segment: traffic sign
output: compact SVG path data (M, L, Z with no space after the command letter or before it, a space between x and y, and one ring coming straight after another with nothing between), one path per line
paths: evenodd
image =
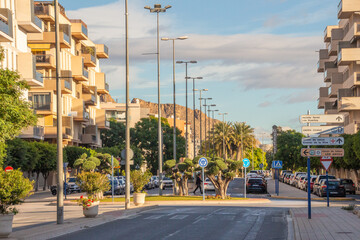
M343 123L345 119L346 118L342 115L334 114L329 114L325 115L304 115L300 116L300 122L303 123Z
M276 160L274 161L272 161L272 168L277 169L282 169L283 163L282 161Z
M121 157L122 159L126 159L126 149L123 149L121 153ZM129 149L129 156L130 160L133 158L134 154L133 150L131 149Z
M243 166L244 168L248 168L250 165L250 160L246 158L244 159L243 160Z
M6 173L7 172L13 171L13 167L9 166L8 166L4 169Z
M121 160L120 163L120 165L125 165L126 161L125 160ZM134 165L134 161L132 160L130 160L130 165Z
M259 167L262 169L264 165L262 163L258 165L260 166Z
M325 156L321 158L320 161L325 169L327 172L330 167L333 161L332 157Z
M320 157L324 156L337 157L343 157L344 155L344 149L340 148L304 148L302 149L301 150L301 156L306 157Z
M305 145L343 145L344 143L344 138L342 137L330 137L322 138L318 137L320 138L302 138L302 144Z
M316 135L323 134L343 134L344 132L344 128L340 126L303 126L302 129L302 133L306 135L311 135L318 134Z
M208 164L208 160L204 157L203 157L199 159L198 163L200 167L205 168Z

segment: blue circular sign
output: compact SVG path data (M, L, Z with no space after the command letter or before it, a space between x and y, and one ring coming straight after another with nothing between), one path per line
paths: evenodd
M250 160L246 158L244 159L243 160L243 166L244 168L248 168L250 165Z
M202 158L200 158L198 164L199 162L199 166L203 168L205 168L208 164L208 160L204 157Z
M261 168L263 168L263 164L262 163L258 166Z

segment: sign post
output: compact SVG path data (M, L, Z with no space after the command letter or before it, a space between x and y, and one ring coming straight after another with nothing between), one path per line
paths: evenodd
M246 199L246 170L250 165L250 160L246 158L244 159L243 160L243 165L245 174L244 175L244 196Z
M208 165L208 161L207 158L203 157L201 158L200 158L198 163L199 165L202 169L202 185L203 197L203 201L205 201L205 196L204 181L205 181L204 174L204 168Z
M272 162L272 168L275 169L275 177L274 175L275 181L275 191L278 197L279 195L279 170L282 169L283 166L283 162L279 160L276 160Z
M111 156L111 160L112 174L112 201L114 204L114 171L113 160L113 156Z
M326 171L326 185L327 201L327 207L329 207L329 188L328 175L328 171L333 161L332 157L322 157L320 161L325 169Z

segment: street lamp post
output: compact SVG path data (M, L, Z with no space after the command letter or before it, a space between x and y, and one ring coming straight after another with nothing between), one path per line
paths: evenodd
M180 64L185 64L185 73L186 91L186 135L185 133L186 142L185 147L186 145L186 158L188 158L188 124L188 90L188 72L187 68L189 62L190 63L194 64L198 62L194 60L190 61L178 61L175 63Z
M220 113L218 114L223 116L223 157L225 160L225 129L224 131L225 125L225 116L229 114L227 113Z
M207 104L207 100L212 100L212 98L202 98L205 100L205 104L203 105L205 108L204 112L205 114L205 150L204 154L206 157L207 146L206 142L207 136L207 118L206 120L207 115L206 114L207 108L209 105Z
M215 145L214 136L215 128L214 130L215 115L214 116L215 112L217 112L220 110L211 110L212 112L212 119L213 117L212 122L212 129L213 137L212 141L213 149L213 154L212 158L214 159Z
M148 10L152 13L156 13L157 15L157 67L157 75L158 95L158 143L159 163L159 195L162 195L162 185L163 181L162 176L162 153L163 155L162 148L161 127L161 111L160 90L160 48L159 27L159 13L161 12L163 13L172 6L168 5L163 8L162 9L161 4L154 4L154 8L147 6L143 7Z
M195 115L195 93L197 89L195 89L195 79L203 79L203 77L187 77L187 79L193 79L193 125L194 123L193 128L193 135L194 149L193 147L194 152L193 156L195 159L196 153L196 143L195 145L196 138L196 134L195 130L196 132Z
M176 152L177 154L176 131L176 88L175 69L175 40L185 40L189 37L185 36L181 36L183 37L173 38L161 38L161 40L166 41L172 40L173 52L173 99L174 117L174 121L173 138L173 157L175 161L177 159Z
M200 152L202 155L202 98L203 100L202 96L202 92L204 91L208 91L208 89L195 89L195 91L199 91L200 92L200 96L199 101L200 99Z
M210 157L210 151L211 147L210 138L211 130L210 132L211 128L210 121L211 116L210 112L213 111L209 108L211 107L215 107L217 105L215 104L210 104L212 105L208 105L208 115L209 131L209 140L208 144L209 154Z

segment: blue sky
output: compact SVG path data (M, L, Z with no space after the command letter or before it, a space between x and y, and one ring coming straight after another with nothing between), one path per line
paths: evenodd
M197 81L196 88L208 88L207 97L212 97L220 112L229 112L228 121L246 121L259 132L270 132L272 125L286 126L300 130L299 115L305 114L308 109L313 113L321 113L317 108L318 88L323 85L321 74L316 73L316 66L318 59L317 50L323 46L323 31L326 25L337 24L336 13L338 1L328 0L317 1L311 0L233 0L221 1L209 0L205 1L177 0L160 1L146 0L129 0L130 26L130 61L131 98L141 98L148 101L157 102L156 75L156 62L155 55L145 56L141 53L156 52L156 17L142 7L156 3L173 6L160 16L161 37L189 36L188 40L176 42L176 60L197 60L199 64L189 65L189 76L203 76L203 80ZM107 79L110 84L111 94L123 102L124 98L124 0L104 0L100 1L88 0L59 0L71 18L82 18L88 25L90 37L96 42L108 44L110 52L110 59L102 61L102 69L107 75ZM161 42L161 81L162 103L172 103L172 55L170 42ZM177 90L177 103L185 105L184 65L180 65L176 67ZM192 96L189 94L189 105L192 106ZM192 93L190 83L188 92Z

